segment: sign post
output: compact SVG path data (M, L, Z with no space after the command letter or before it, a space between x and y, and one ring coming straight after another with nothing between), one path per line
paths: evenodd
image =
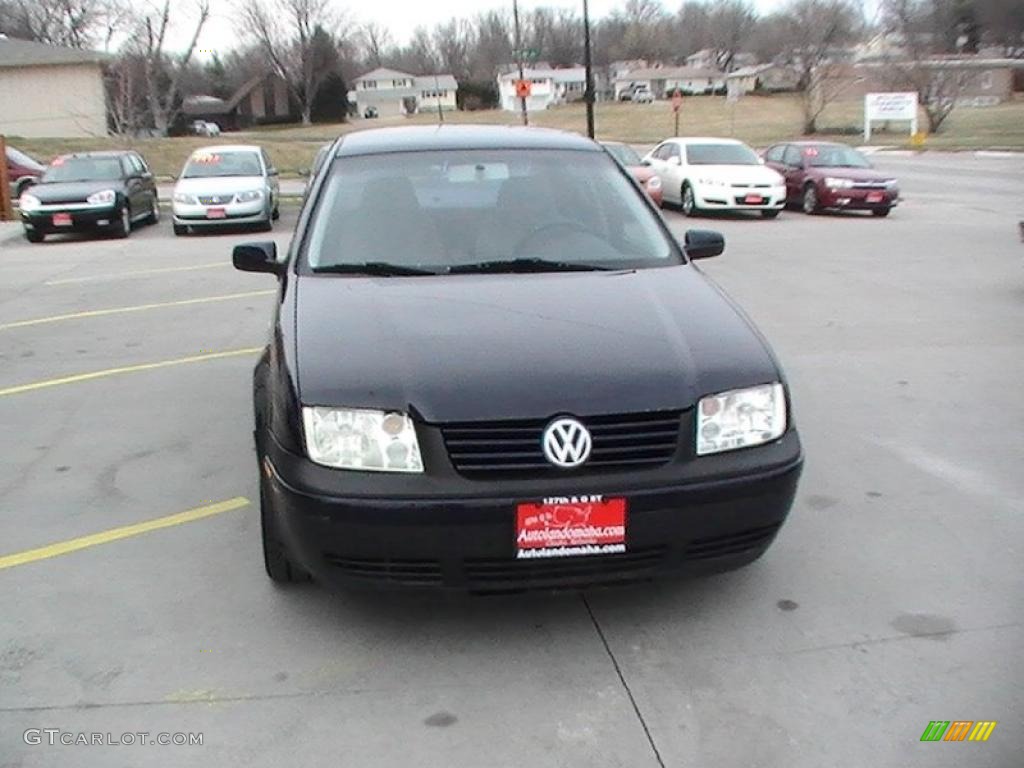
M734 137L735 131L735 111L736 105L742 94L740 84L736 78L726 78L726 100L730 107L730 135Z
M10 188L6 156L6 140L4 136L0 134L0 220L7 221L13 219L13 209L10 194Z
M682 104L682 95L679 89L677 87L672 94L671 104L674 115L674 136L678 138L679 134L680 113Z
M918 97L916 92L888 92L884 93L869 93L865 95L864 120L864 143L870 142L871 134L871 123L879 121L908 121L910 125L910 132L911 136L918 133L917 111L918 107Z

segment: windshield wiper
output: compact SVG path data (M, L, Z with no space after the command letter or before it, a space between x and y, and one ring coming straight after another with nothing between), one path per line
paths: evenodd
M448 268L447 272L451 274L466 273L519 273L542 272L597 271L605 271L611 268L586 263L551 260L540 258L514 258L516 259L496 260L454 265Z
M312 268L312 272L318 274L357 274L386 277L399 276L420 276L437 275L436 271L384 262L366 262L364 263L344 263L324 265Z

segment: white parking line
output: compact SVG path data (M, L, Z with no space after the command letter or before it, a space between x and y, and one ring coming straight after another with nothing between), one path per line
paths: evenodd
M190 266L162 268L113 273L84 277L47 281L44 285L53 286L98 281L130 278L138 276L167 273L191 271L207 269L230 267L232 263L222 261L220 262Z

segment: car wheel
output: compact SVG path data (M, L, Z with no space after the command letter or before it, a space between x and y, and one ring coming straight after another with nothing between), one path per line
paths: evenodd
M123 238L127 238L131 231L131 211L129 206L126 204L120 209L119 220L114 226L114 233L116 237Z
M762 217L766 219L774 219L778 217L781 212L780 208L773 210L763 210L760 212Z
M37 230L25 230L25 236L29 243L40 243L44 241L45 235Z
M876 217L887 217L889 214L891 209L888 207L884 208L872 209L872 215Z
M159 222L160 216L159 200L157 195L154 193L151 205L151 211L146 220L150 225L155 225Z
M811 215L818 213L820 211L820 207L816 190L813 184L809 184L805 186L802 199L802 208L805 213Z
M694 194L691 187L688 183L684 183L681 192L681 204L682 212L687 216L699 216L700 210L695 201Z
M257 231L266 232L272 231L273 227L273 215L272 211L268 210L265 214L265 219L256 226Z
M184 235L188 233L188 227L183 225L173 224L172 227L174 236L180 236Z
M272 220L275 221L279 220L280 216L279 203L275 203L272 213Z
M30 181L26 179L20 182L17 186L15 192L15 202L28 189L30 185Z

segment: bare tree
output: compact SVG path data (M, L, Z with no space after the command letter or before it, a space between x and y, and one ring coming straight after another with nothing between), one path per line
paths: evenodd
M317 92L331 70L324 63L325 47L317 44L318 30L333 39L340 23L339 17L333 10L331 0L248 0L242 8L242 22L246 32L252 35L262 49L274 72L282 78L300 108L303 124L311 124L311 111ZM337 40L332 46L337 50Z
M780 30L782 47L780 56L784 62L796 69L798 74L798 89L802 92L803 133L811 134L817 132L817 121L826 107L840 96L850 80L836 61L837 52L860 34L861 23L859 12L850 0L791 0L778 16L781 23L767 26Z
M432 37L432 46L438 56L440 68L444 71L452 74L461 79L465 79L470 76L469 67L469 51L473 41L473 34L471 26L464 20L452 18L448 22L440 23L434 29Z
M107 111L111 133L127 142L140 134L147 124L147 106L145 82L145 60L140 54L129 50L123 52L105 68L104 78Z
M7 0L0 3L0 32L11 36L48 44L82 49L98 46L108 47L114 34L121 29L127 10L123 0Z
M717 66L723 71L731 71L736 54L740 52L748 41L757 23L757 17L748 0L721 0L711 7L708 16L708 34L710 41L710 47L714 49Z
M393 52L394 42L387 27L375 21L371 21L361 25L358 34L359 42L363 50L364 59L367 66L372 69L382 67L385 59Z
M189 41L181 54L170 54L166 49L168 33L171 27L171 0L164 0L162 7L155 8L153 13L143 16L140 22L143 44L144 72L146 97L154 127L162 136L167 134L180 109L180 90L181 80L192 58L200 36L210 14L209 0L196 0L196 17Z

